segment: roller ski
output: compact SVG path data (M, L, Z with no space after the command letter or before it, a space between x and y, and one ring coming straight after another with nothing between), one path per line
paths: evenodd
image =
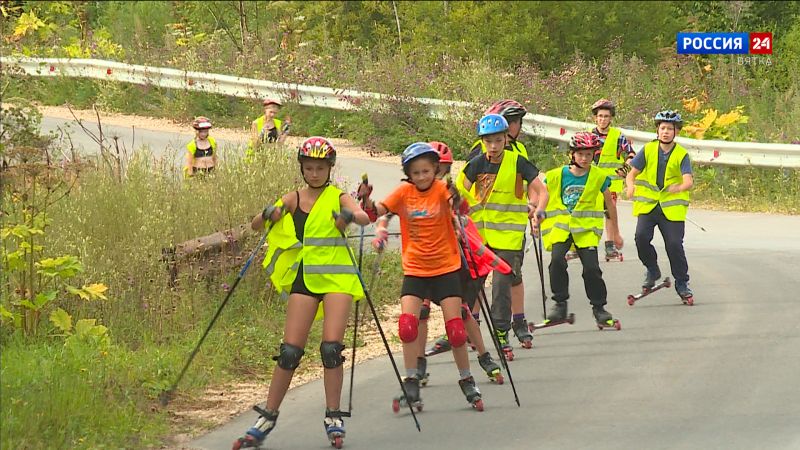
M612 241L605 241L605 261L608 262L614 260L621 262L625 259L624 258L622 252L615 247Z
M522 348L528 349L532 348L532 344L533 336L530 332L528 323L524 320L516 320L512 322L512 328L514 332L519 341Z
M446 335L444 335L438 339L434 342L433 346L425 351L425 356L428 357L436 355L450 351L452 347Z
M564 302L556 302L551 309L551 310L547 317L542 323L536 324L531 323L529 326L529 330L533 332L538 329L542 329L567 323L568 324L574 324L575 320L575 315L572 313L567 314L567 304L565 300Z
M593 313L599 330L602 330L606 328L615 328L618 332L621 328L621 322L617 319L613 319L612 315L605 310L602 306L597 307L593 307Z
M427 385L428 381L429 373L427 373L427 359L424 357L417 357L417 376L419 380L420 386L423 387Z
M419 412L421 412L423 408L423 404L420 397L420 381L416 378L410 377L404 379L403 386L408 397L401 393L401 394L393 399L392 408L395 413L399 413L401 407L406 407L410 404Z
M504 378L501 372L501 369L493 359L488 351L487 352L479 356L478 359L479 364L483 370L484 370L490 381L497 383L498 385L502 385L504 382Z
M661 275L659 270L652 272L649 269L642 284L642 289L641 293L628 295L627 301L629 306L633 306L637 301L663 288L669 288L672 284L672 283L669 277L665 278L660 284L655 284Z
M513 361L514 359L513 347L509 344L508 337L509 330L502 330L498 328L495 331L497 341L501 349L505 355L506 361Z
M349 417L349 413L343 413L338 410L332 411L326 408L326 415L324 421L324 425L326 433L331 445L332 446L338 449L342 449L343 441L345 434L344 425L342 417Z
M676 291L684 304L692 307L694 303L692 290L688 287L688 282L684 281L676 281L675 285Z
M260 414L255 424L248 430L244 436L238 439L233 443L232 450L237 450L247 448L252 448L259 449L269 433L274 429L278 416L278 411L272 411L263 409L255 405L253 409Z
M484 404L480 392L477 387L473 376L459 380L459 385L467 400L471 405L475 409L482 412L484 409Z

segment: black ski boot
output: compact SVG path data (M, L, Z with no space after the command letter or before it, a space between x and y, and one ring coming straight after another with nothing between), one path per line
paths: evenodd
M349 412L344 414L339 410L334 410L326 409L326 412L324 422L325 431L332 446L338 449L342 449L343 441L345 434L344 423L342 417L349 416Z
M417 376L422 387L426 386L428 382L429 373L427 373L427 357L417 357Z
M567 320L567 301L565 300L563 301L556 301L551 308L550 312L547 317L547 321L559 322Z
M621 330L621 324L619 320L613 318L611 314L605 310L603 306L593 306L593 313L599 330L606 328L613 328L617 330Z
M657 266L656 268L652 270L648 268L642 286L643 292L651 289L656 285L657 281L661 278L661 274L660 270Z
M261 415L256 422L246 434L233 443L232 450L238 450L244 448L259 448L268 435L275 427L279 412L263 409L255 405L253 409Z
M496 327L495 332L496 338L501 349L505 355L507 361L513 361L514 357L513 348L510 344L508 338L509 330L504 330Z
M423 405L420 396L420 381L415 377L406 377L403 382L403 387L408 396L407 398L401 391L401 394L393 399L392 409L397 414L400 410L401 406L406 406L410 404L418 410L416 411L422 411Z
M500 366L494 361L490 353L487 350L487 352L479 356L478 359L479 364L486 373L490 380L495 382L500 385L503 384L504 380L501 370Z
M512 323L512 328L522 347L528 349L532 348L532 343L533 335L530 333L528 324L526 320L522 319L518 320L514 320Z
M477 387L473 377L470 376L466 378L459 380L459 385L468 402L472 405L472 407L480 411L484 411L484 405L481 396L481 394Z

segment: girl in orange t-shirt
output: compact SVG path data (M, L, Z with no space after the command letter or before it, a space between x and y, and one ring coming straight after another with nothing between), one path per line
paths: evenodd
M397 413L401 403L409 403L421 410L417 364L418 347L416 343L422 302L426 297L442 308L446 332L453 349L453 354L459 373L459 384L469 403L480 412L484 409L481 395L470 372L470 366L466 348L467 335L461 313L462 296L460 278L461 261L450 202L451 194L446 182L436 179L438 168L439 154L429 143L418 142L407 147L401 157L404 172L408 179L381 202L373 202L367 198L367 210L373 210L378 216L390 213L400 217L402 244L402 263L404 275L401 291L401 314L399 320L399 336L403 344L403 355L406 372L406 377L403 382L408 398L396 397L392 407ZM387 230L382 227L376 230L376 239L373 244L379 252L383 249L388 235Z

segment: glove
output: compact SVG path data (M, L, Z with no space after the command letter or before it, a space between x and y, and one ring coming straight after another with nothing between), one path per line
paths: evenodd
M278 211L278 216L279 218L282 213L282 212L281 208L274 205L270 205L266 207L265 207L261 214L262 220L267 221L267 220L272 221L272 217L275 211Z
M377 227L375 233L375 237L372 241L372 245L375 250L379 252L383 251L388 241L388 230L383 227Z
M631 168L631 167L627 162L622 165L622 167L616 170L617 175L624 178L630 172Z

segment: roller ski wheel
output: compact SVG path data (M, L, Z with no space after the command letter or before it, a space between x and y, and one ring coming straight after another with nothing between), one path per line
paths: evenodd
M669 277L667 277L660 283L650 288L643 286L641 293L637 294L632 294L628 295L627 300L628 305L633 306L636 302L649 295L661 289L671 287L672 283Z
M559 320L551 320L547 319L542 322L538 324L529 323L529 328L531 332L533 332L538 329L541 329L555 326L564 324L568 324L572 325L575 321L575 317L574 313L569 313L565 319Z
M501 349L505 356L505 358L508 362L513 361L515 357L513 352L513 348L509 346L505 347L501 348Z
M484 404L480 392L477 387L473 377L469 375L469 377L459 380L459 385L468 402L470 403L473 408L481 412L484 410Z
M621 330L621 324L619 320L617 319L613 319L607 321L601 322L597 322L597 326L599 330L602 330L608 328L613 328L618 331Z
M695 305L694 304L694 301L693 296L689 296L685 297L682 296L681 298L684 305L691 306Z
M345 436L344 423L341 417L348 416L349 418L349 413L343 413L337 410L335 411L326 410L326 416L324 420L324 426L331 446L338 449L341 449L343 445L343 440Z
M486 352L478 357L479 364L486 374L489 379L489 381L497 383L499 385L503 385L504 381L500 366L493 360L490 353Z
M449 341L445 335L436 340L432 347L426 350L425 355L427 357L433 356L450 351L452 347Z

